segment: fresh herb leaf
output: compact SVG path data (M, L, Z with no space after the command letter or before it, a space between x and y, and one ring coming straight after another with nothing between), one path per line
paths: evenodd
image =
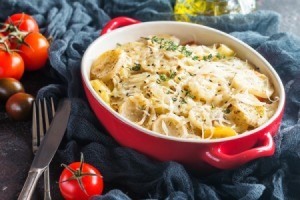
M216 56L218 59L222 59L224 57L218 52L216 55Z
M146 37L141 37L141 39L148 40L150 40L150 38Z
M157 36L153 36L151 39L151 42L154 43L154 42L160 44L161 44L164 39L165 38L158 38Z
M186 100L182 97L180 97L180 103L185 104L187 104Z
M176 76L177 73L176 72L171 70L170 73L169 78L172 79Z
M190 94L187 96L193 99L195 98L195 96L191 94Z
M166 46L166 50L169 51L176 51L178 49L179 45L177 45L171 41L168 41Z
M224 110L222 111L226 114L229 114L231 112L229 108L227 108Z
M190 93L192 92L189 90L184 90L185 92L185 96L187 96L193 99L196 97Z
M192 74L191 72L188 72L190 76L196 76L196 74Z
M199 56L193 56L192 60L199 60Z
M141 65L137 63L135 63L135 65L130 69L133 71L139 71L141 69Z
M167 81L167 78L165 74L159 74L159 76L160 80L165 81Z
M194 98L196 97L190 93L192 92L189 90L184 90L185 94L185 96L187 96L193 99ZM182 92L183 92L183 91L182 90Z

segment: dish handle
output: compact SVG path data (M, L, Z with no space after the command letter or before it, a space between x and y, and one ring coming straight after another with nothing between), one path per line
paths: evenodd
M111 20L105 25L100 34L101 35L103 35L110 32L115 29L119 27L126 26L134 24L141 23L141 21L131 18L122 16L121 17L117 17Z
M275 145L272 136L270 132L268 132L260 137L258 143L262 146L252 148L237 154L232 154L234 155L224 153L222 149L222 144L216 145L215 146L210 148L205 152L204 153L202 157L204 161L213 166L220 169L231 169L242 165L248 162L257 158L269 156L273 155L275 150Z

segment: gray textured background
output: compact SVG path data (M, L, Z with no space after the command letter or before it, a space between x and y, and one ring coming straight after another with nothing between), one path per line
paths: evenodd
M280 13L282 15L281 24L281 31L286 32L290 32L298 36L300 36L300 28L299 24L300 20L300 1L298 0L283 0L285 1L279 0L258 0L257 3L257 9L260 9L273 10Z

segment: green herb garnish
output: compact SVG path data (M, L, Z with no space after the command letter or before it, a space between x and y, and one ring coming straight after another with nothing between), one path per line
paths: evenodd
M226 114L229 114L231 112L229 108L227 108L224 110L222 111Z
M218 59L222 59L224 57L219 53L217 53L216 56Z
M193 56L192 60L199 60L199 56Z
M151 38L145 37L141 37L141 39L148 40Z
M177 50L187 57L190 57L192 54L192 52L186 49L186 46L182 46L178 44L175 44L173 41L164 39L165 38L160 38L156 36L154 36L151 38L151 42L159 44L159 48L162 49L164 49L168 51L175 51ZM196 56L194 56L195 61L197 59L199 58Z
M192 92L189 90L184 90L185 94L185 96L187 96L193 99L196 97L190 93Z
M180 103L185 104L187 104L186 100L182 97L180 97Z
M171 70L170 73L169 78L172 79L176 76L177 73L176 72Z
M135 65L130 69L133 71L139 71L141 69L141 65L137 63L135 63Z
M159 76L160 80L165 81L167 81L167 78L165 74L159 74Z
M178 51L180 52L186 56L187 57L191 56L192 54L192 52L187 50L186 47L187 46L181 46L181 49Z

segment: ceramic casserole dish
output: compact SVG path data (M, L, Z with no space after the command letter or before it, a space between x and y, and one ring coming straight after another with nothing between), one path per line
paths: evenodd
M212 28L196 24L180 22L164 21L160 21L139 23L139 21L123 17L119 17L109 22L102 32L102 35L91 44L86 51L82 59L81 67L82 81L86 95L92 109L99 120L116 141L122 145L133 149L149 156L162 161L177 161L186 165L191 166L200 170L208 170L213 168L228 169L237 167L255 159L273 155L275 148L273 137L279 129L284 109L285 97L284 87L278 75L271 65L257 52L252 48L243 42L225 33ZM211 45L215 43L222 43L229 46L237 53L237 57L250 62L254 65L259 68L259 71L269 77L274 86L275 92L279 99L278 107L273 116L265 123L259 127L245 133L236 136L217 139L204 140L194 139L186 139L171 137L153 132L138 125L121 116L102 100L93 89L90 83L90 72L93 61L102 53L110 49L114 49L117 43L125 43L138 40L139 38L159 34L169 34L178 37L181 41L186 42L192 41L204 45ZM115 30L118 26L130 25Z

